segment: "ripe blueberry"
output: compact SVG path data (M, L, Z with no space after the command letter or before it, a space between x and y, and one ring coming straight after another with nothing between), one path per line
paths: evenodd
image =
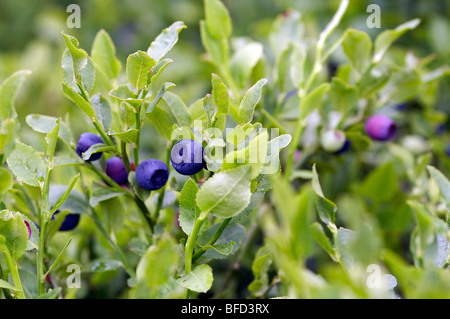
M121 185L125 184L128 180L128 172L122 160L118 157L113 157L106 160L106 174L113 180L118 184Z
M175 170L179 173L183 175L193 175L201 171L204 167L205 162L204 159L204 149L202 145L198 142L193 140L188 139L184 139L177 142L173 147L171 151L171 162Z
M335 155L339 155L343 153L344 153L350 149L351 145L351 144L350 140L346 139L344 144L341 149L333 153Z
M159 160L155 159L150 159L144 161L139 164L136 170L136 180L140 187L147 190L155 190L159 189L164 186L167 182L169 174L169 170L165 163Z
M344 145L346 140L345 133L339 130L334 131L330 130L322 134L321 139L321 144L325 151L330 152L335 152L340 150Z
M396 126L394 121L389 117L384 115L378 114L380 115L374 115L367 119L365 126L366 133L373 139L380 141L385 141L393 139L395 135L396 131Z
M80 220L80 215L78 214L69 214L67 215L66 215L64 220L59 229L61 231L70 231L74 229L78 224ZM52 219L53 221L54 219L56 214L60 213L60 211L58 210L53 214Z
M82 154L88 150L92 145L97 144L103 143L103 141L98 135L89 132L81 134L76 149L77 154L82 158ZM99 159L102 155L102 153L96 153L91 155L89 159L86 161L94 161Z

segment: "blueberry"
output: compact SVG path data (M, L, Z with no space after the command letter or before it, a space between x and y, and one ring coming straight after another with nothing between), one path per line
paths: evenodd
M204 149L202 145L198 142L193 140L188 139L184 139L177 142L173 147L171 151L171 162L175 170L179 173L183 175L193 175L201 171L204 167L205 162L204 159Z
M77 154L82 158L82 154L88 150L92 145L97 144L103 143L103 140L98 135L89 132L81 134L76 149ZM96 153L91 155L91 157L86 161L94 161L99 159L102 155L102 153Z
M118 184L121 185L125 184L128 180L128 172L122 160L118 157L113 157L106 160L106 174L113 180Z
M346 139L344 144L341 149L340 149L332 154L336 155L339 155L344 153L350 149L351 145L351 144L350 140Z
M61 231L70 231L74 229L78 224L80 220L80 215L78 214L69 214L67 215L66 215L64 220L59 229ZM56 214L60 213L59 209L58 211L57 209L56 211L53 215L51 220L54 220Z
M344 145L346 140L345 133L339 130L331 130L323 133L321 137L321 144L325 151L330 152L335 152L340 150Z
M396 133L396 126L394 121L390 117L383 115L374 115L367 119L365 126L366 133L373 139L379 141L385 141L393 139Z
M169 172L167 165L163 162L159 160L155 159L151 159L143 161L139 164L136 170L136 180L140 187L147 190L156 190L161 188L167 183Z

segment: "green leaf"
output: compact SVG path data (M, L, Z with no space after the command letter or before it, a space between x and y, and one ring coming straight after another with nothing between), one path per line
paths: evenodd
M2 210L4 211L0 211L0 233L6 240L4 245L8 250L10 255L17 261L25 252L27 248L28 236L28 231L20 213L7 210Z
M217 107L217 115L226 115L228 114L229 106L231 99L227 88L219 76L213 73L212 76L212 95L214 102Z
M356 237L356 233L352 230L341 227L337 230L337 245L339 246L340 258L348 270L351 270L355 262L355 258L353 252L353 246L355 242Z
M203 264L196 267L192 272L177 279L176 282L183 287L196 292L206 293L210 289L212 285L213 280L213 276L212 271L210 266L206 264Z
M335 214L337 209L336 205L325 197L321 188L318 175L316 170L315 163L312 172L313 172L312 185L314 191L316 195L315 204L319 217L323 223L324 223L331 229L335 229Z
M35 299L57 299L62 289L60 288L62 287L58 287L54 289L50 289L44 294L36 297Z
M135 109L139 107L142 103L143 99L137 97L137 96L128 85L124 84L123 84L112 90L108 93L110 96L120 101L126 102L133 106Z
M2 279L0 279L0 288L8 289L16 291L19 290L14 287L14 286L7 282Z
M55 127L57 123L58 119L55 117L45 115L37 114L30 114L25 117L26 122L34 131L47 134L51 132ZM69 144L73 142L73 138L69 128L65 123L66 122L61 121L60 126L59 132L58 136L64 141Z
M380 93L382 97L379 102L379 106L384 106L387 102L400 103L405 102L418 95L421 89L422 85L420 74L415 70L401 70L401 71L394 73L386 84L383 88Z
M322 227L318 222L314 222L311 226L311 234L314 239L330 256L334 261L337 261L337 258L335 250L332 245L329 239L326 235Z
M265 161L261 173L264 174L274 174L279 170L280 158L279 154L281 150L289 145L293 137L289 134L284 134L274 138L268 142L267 149L267 153Z
M143 240L137 237L133 237L135 238L132 238L128 245L128 249L139 256L141 256L142 257L145 253L148 247L148 244Z
M205 11L206 25L210 34L215 38L219 39L228 38L232 35L232 25L228 10L227 9L220 0L204 0Z
M135 290L135 293L145 295L145 298L157 298L162 293L161 291L174 275L176 271L179 257L177 251L176 244L173 239L166 234L155 244L149 247L139 262L136 272L138 284Z
M156 65L156 61L149 56L146 52L142 51L138 51L129 55L127 60L126 71L129 83L134 87L136 92L143 88L147 85L148 75L152 67Z
M148 107L146 111L146 115L152 112L154 108L159 102L170 88L175 86L175 84L170 82L165 82L167 83L164 83L153 100Z
M119 74L122 66L120 61L116 57L116 50L113 42L109 35L106 31L102 29L96 35L92 47L91 53L91 57L95 64L99 66L109 79L115 79Z
M69 157L71 156L60 155L62 156L54 156L53 160L54 164L54 167L74 166L80 166L85 164L78 156L74 157L76 156Z
M187 28L182 21L176 21L170 26L162 31L150 45L147 51L148 54L154 61L159 62L172 48L178 40L178 36L181 30Z
M388 162L385 164L380 166L370 173L366 178L360 188L360 191L365 195L369 197L374 201L380 203L387 201L393 197L398 191L398 179L395 173L395 170L392 162Z
M344 52L351 63L359 72L363 71L367 65L369 61L372 48L372 42L370 36L366 33L358 30L352 29L348 29L345 33L343 43L342 42Z
M200 21L200 30L201 40L204 47L211 57L212 61L218 66L227 65L229 58L229 47L228 40L225 38L215 39L210 33L206 25L205 21Z
M114 146L110 146L106 144L100 143L96 144L93 144L89 149L82 153L82 156L83 160L88 160L91 156L92 155L97 153L114 151L115 149L115 147Z
M46 154L50 161L51 160L52 160L56 148L56 144L58 139L59 129L60 131L61 118L58 118L54 127L46 136L45 139L46 140L47 148Z
M20 142L17 142L14 151L10 155L7 160L7 162L11 170L17 178L26 184L31 185L29 186L39 187L41 182L43 182L44 176L46 170L46 166L44 161L40 155L30 146L24 144Z
M434 179L438 186L442 196L446 202L450 205L450 182L446 176L441 172L434 167L432 166L427 166L428 171L432 178Z
M181 191L179 199L179 205L180 209L179 218L179 222L182 229L189 236L194 226L196 220L199 216L201 210L197 207L196 200L196 196L199 190L198 186L193 180L189 178L184 185Z
M323 102L323 98L330 88L330 83L323 83L310 92L300 100L300 113L299 118L304 120L313 110L320 108Z
M247 145L249 145L245 148L227 153L224 162L221 167L222 170L224 170L243 165L249 164L251 168L250 179L256 178L261 172L265 163L267 157L268 137L268 132L266 129L262 129Z
M151 192L140 187L136 180L136 176L135 172L131 171L128 176L128 180L133 189L135 194L143 201L146 201L150 195Z
M298 89L302 86L304 79L304 72L305 74L304 66L307 55L306 48L303 46L296 44L292 44L292 51L289 58L288 63L289 72L290 78L294 87Z
M230 70L233 77L236 82L240 88L244 88L249 80L252 71L255 66L262 57L263 55L263 46L259 43L255 42L251 42L236 51L232 57L230 61Z
M239 112L238 115L240 123L241 124L247 123L252 121L255 108L258 102L260 101L262 93L262 87L267 83L267 79L261 79L248 90L241 101L239 108Z
M220 223L217 223L203 231L197 240L197 244L203 248L207 249L203 256L204 258L221 259L225 258L232 255L237 251L245 236L246 231L245 227L239 224L229 224L225 229L220 236L216 241L213 246L207 244L216 232L220 226Z
M379 34L376 39L374 45L374 51L373 62L378 63L383 57L386 52L392 44L396 40L407 31L414 29L419 25L421 19L415 19L404 23L400 25L396 28L392 30L386 30Z
M0 195L4 193L10 189L12 187L13 183L13 178L10 172L6 168L0 167Z
M0 121L3 121L8 118L16 118L16 112L14 106L14 100L20 88L24 82L27 77L32 73L28 70L22 70L14 73L1 83L0 88Z
M88 60L88 56L87 52L82 49L78 49L79 42L75 37L68 35L62 32L64 39L70 54L72 58L72 62L73 72L76 82L76 83L81 84L81 80L80 71L87 66Z
M15 139L19 132L19 128L20 126L16 119L11 118L1 121L0 130L0 164L3 164L6 159L13 150L15 143Z
M156 105L152 113L151 112L152 116L150 117L149 118L157 130L160 135L168 140L171 140L172 128L174 123L173 123L172 119L167 111L162 108Z
M57 268L64 253L67 249L73 238L74 237L70 237L70 238L65 245L62 250L59 254L55 260L49 268L45 275L43 276L44 278L54 270Z
M179 96L175 94L170 92L166 92L163 97L164 101L166 102L169 107L179 126L184 126L189 127L191 124L191 119L190 114L187 107L180 97Z
M55 212L62 206L69 196L79 177L80 177L80 173L73 178L69 184L69 185L64 193L58 199L50 211L50 214L53 214Z
M63 91L64 95L77 105L91 120L95 120L95 112L91 104L82 97L74 88L69 86L65 83L64 82L62 83Z
M95 112L96 116L97 119L103 128L106 131L110 129L112 124L112 112L111 107L107 99L105 98L100 94L95 94L97 95L92 96L90 100L92 106Z
M164 59L160 61L159 61L152 69L148 76L147 84L150 85L156 81L162 72L169 64L173 62L173 60L169 59Z
M350 111L351 111L352 107L356 107L356 104L358 100L358 93L355 87L348 84L338 78L333 78L331 85L330 92L330 97L332 102L337 110L341 112L344 115Z
M250 166L245 165L234 169L217 173L205 182L197 194L196 201L203 214L210 213L217 217L224 218L229 218L238 214L249 204L251 195L250 188Z
M207 94L204 98L203 100L203 104L204 112L205 113L208 120L208 127L212 127L212 126L217 114L217 107L211 94Z
M93 207L97 206L100 202L105 201L112 198L123 195L123 192L120 192L114 191L108 188L102 187L97 187L93 192L91 198L90 196L89 204Z
M139 131L136 129L129 129L129 130L122 132L117 132L119 133L114 132L110 132L108 133L109 135L117 137L126 143L130 144L134 146L136 142L138 134Z
M361 97L368 97L378 92L388 82L390 78L390 74L384 70L380 70L374 67L370 72L365 72L362 76L358 84L359 91Z

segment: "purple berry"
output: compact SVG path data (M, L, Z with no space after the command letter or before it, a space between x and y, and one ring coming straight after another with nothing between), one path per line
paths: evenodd
M390 117L383 115L374 115L367 119L365 126L366 133L373 139L379 141L385 141L393 139L396 133L396 126L394 121Z
M179 173L183 175L194 175L199 172L204 168L205 161L204 160L204 149L202 145L198 142L194 140L184 139L177 142L173 147L171 151L171 162L175 170Z
M74 229L78 224L80 220L80 214L70 214L66 215L64 220L59 229L59 231L70 231ZM60 211L58 209L53 215L51 220L54 220L56 214L60 213Z
M450 156L450 143L449 143L446 148L446 153L449 158Z
M139 164L136 170L136 180L140 187L147 190L156 190L161 188L167 183L169 172L167 165L163 162L159 160L155 159L151 159L143 161Z
M118 157L113 157L106 160L106 174L113 180L118 184L121 185L125 184L128 180L128 172L122 160Z
M97 144L103 143L103 141L98 135L89 132L81 134L76 149L77 154L82 158L82 154L88 150L92 145ZM102 153L96 153L91 155L89 159L86 161L94 161L99 159L102 155Z

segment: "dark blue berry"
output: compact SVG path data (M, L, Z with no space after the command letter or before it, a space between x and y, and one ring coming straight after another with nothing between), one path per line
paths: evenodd
M80 215L78 214L67 214L65 217L65 218L59 229L61 231L70 231L74 229L78 224L80 220ZM54 220L55 216L56 215L61 212L58 210L52 215L52 219L50 220Z
M338 155L342 154L346 152L350 149L351 145L351 144L350 140L346 139L344 143L344 144L341 149L333 153L334 155Z
M103 143L103 140L98 135L89 132L81 134L76 149L77 154L82 158L82 154L88 150L92 145L97 144ZM102 155L102 153L96 153L91 155L89 159L86 161L94 161L100 159Z
M121 185L125 184L128 180L128 172L122 160L118 157L111 157L113 158L109 158L106 162L106 174L113 180L118 184Z
M155 159L151 159L143 161L139 164L136 170L136 180L140 187L147 190L156 190L161 188L167 183L169 172L167 165L163 162L159 160Z
M389 117L384 115L378 114L380 115L374 115L369 118L366 122L365 127L366 132L372 139L380 141L385 141L390 140L394 138L396 133L396 126L394 121Z
M202 145L198 142L193 140L188 139L184 139L177 142L173 147L171 151L171 162L175 170L179 173L183 175L193 175L201 171L204 167L204 149Z

